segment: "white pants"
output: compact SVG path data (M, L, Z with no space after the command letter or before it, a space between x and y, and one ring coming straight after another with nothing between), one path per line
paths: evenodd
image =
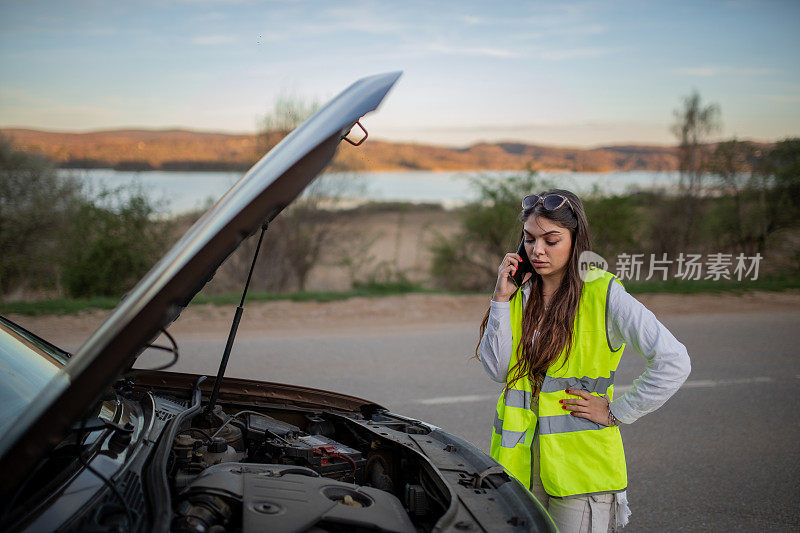
M603 494L562 498L550 497L546 492L541 482L539 463L538 426L537 426L532 447L531 491L548 511L556 524L561 533L604 533L616 531L615 502L615 494Z

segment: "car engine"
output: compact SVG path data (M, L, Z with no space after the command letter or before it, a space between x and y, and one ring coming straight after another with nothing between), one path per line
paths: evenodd
M423 523L433 523L443 510L423 487L424 475L407 452L343 417L328 413L306 412L290 409L268 414L251 410L241 410L229 415L218 406L212 415L202 414L180 427L172 443L168 472L172 492L173 518L169 529L180 532L268 531L281 532L311 531L315 532L378 531L405 533L427 529ZM408 431L420 433L425 429L416 427Z
M213 409L204 400L199 386L204 377L185 376L196 383L191 394L179 384L165 391L158 375L134 387L123 381L55 448L16 498L19 502L6 530L79 532L88 531L212 533L289 532L335 533L461 531L554 531L545 511L519 483L513 481L503 469L465 441L422 422L395 414L376 404L326 393L308 400L309 392L278 384L256 390L260 397L253 402L255 383L241 381L240 395L229 391Z

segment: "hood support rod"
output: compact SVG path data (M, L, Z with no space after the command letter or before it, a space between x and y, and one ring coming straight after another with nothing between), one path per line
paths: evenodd
M213 411L216 403L220 388L228 362L243 311L246 296L251 280L264 235L269 223L269 219L261 226L261 231L251 264L240 302L236 309L231 327L220 365L207 408L206 407L205 413L210 415Z

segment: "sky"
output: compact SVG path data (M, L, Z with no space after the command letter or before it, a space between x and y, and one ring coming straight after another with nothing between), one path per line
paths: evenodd
M404 75L379 110L363 120L372 138L456 146L505 140L584 147L618 144L673 144L673 113L693 90L698 90L704 103L718 104L723 125L716 136L769 141L800 134L800 0L764 0L520 2L434 1L248 1L244 0L72 1L0 0L0 127L25 127L62 131L86 131L123 128L178 128L231 132L252 132L281 96L321 104L363 76L402 69Z

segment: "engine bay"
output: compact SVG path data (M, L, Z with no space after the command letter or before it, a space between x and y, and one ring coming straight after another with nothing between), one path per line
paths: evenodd
M201 413L182 423L173 439L167 468L172 496L173 517L169 529L181 532L266 531L285 532L310 531L318 532L379 531L404 533L430 530L447 508L446 496L430 488L435 483L410 451L342 415L291 408L232 410L218 405L212 413ZM403 432L420 434L426 432L424 426L412 424L404 427Z
M487 531L552 530L545 512L526 489L511 479L499 465L469 443L434 426L390 412L383 407L356 398L277 385L266 386L241 380L211 409L201 393L204 376L183 375L176 378L195 383L190 392L178 385L166 390L160 376L132 387L123 382L69 433L16 496L11 530L55 530L67 532L90 531L229 533L264 531L287 532L424 532L444 530Z

